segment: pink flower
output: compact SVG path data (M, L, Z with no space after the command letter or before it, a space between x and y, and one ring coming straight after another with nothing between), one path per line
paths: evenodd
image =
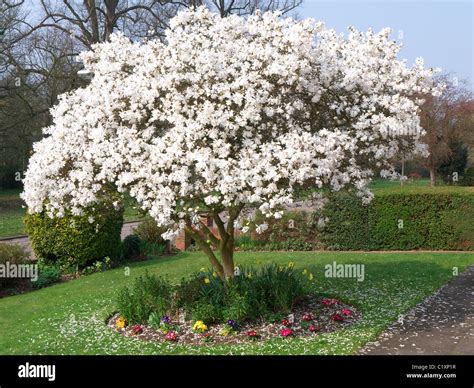
M348 316L352 316L352 311L348 309L342 309L341 312L343 315Z
M292 329L287 328L280 330L280 335L283 337L288 337L293 335L294 333Z
M339 303L340 302L336 299L324 299L323 298L322 303L327 306L330 305L334 305Z
M309 329L310 332L316 332L320 330L320 327L318 326L316 326L312 324L313 325L310 325L308 329Z
M176 341L177 339L177 335L174 331L170 331L166 334L165 338L166 340L171 341Z
M332 320L335 321L344 321L344 319L340 314L336 313L334 313L331 317Z
M312 315L309 313L305 313L302 318L302 320L307 321L312 321L313 319Z
M136 325L132 327L132 334L135 335L141 334L143 331L142 327L140 325Z

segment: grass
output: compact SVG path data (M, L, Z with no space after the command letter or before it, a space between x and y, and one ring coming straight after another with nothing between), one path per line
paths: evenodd
M306 339L275 339L270 341L235 345L212 345L190 346L152 343L124 337L107 328L104 323L107 316L115 310L115 299L118 290L146 271L169 277L173 282L209 263L201 252L185 253L173 257L159 258L131 265L129 277L123 268L95 274L26 294L0 299L0 354L353 354L368 341L376 338L388 325L451 279L453 275L453 267L458 267L459 273L474 262L474 253L402 253L288 252L240 252L236 254L237 264L258 265L271 261L283 264L293 261L297 267L311 269L315 275L314 289L318 294L329 297L335 297L354 304L363 314L363 319L353 326L343 330ZM345 263L365 264L365 281L360 283L356 279L324 278L324 264Z

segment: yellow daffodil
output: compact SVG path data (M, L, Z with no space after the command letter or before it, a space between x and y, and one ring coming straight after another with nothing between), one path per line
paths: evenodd
M290 269L294 267L294 262L289 262L288 264L288 268L290 268Z
M248 279L252 279L252 273L248 273L247 276Z
M214 271L212 275L212 276L216 278L218 275L215 271Z
M308 269L304 269L302 272L303 275L306 275L308 271L306 270Z
M209 284L210 282L209 278L206 277L204 280L205 285L206 284Z
M314 277L312 273L310 273L308 279L309 277L310 282L311 281L315 278Z

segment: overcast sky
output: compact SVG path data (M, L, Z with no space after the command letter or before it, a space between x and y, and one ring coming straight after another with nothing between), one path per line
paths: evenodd
M404 45L399 56L407 59L410 64L418 57L423 57L427 66L432 67L440 67L447 72L452 72L454 76L468 80L472 89L474 80L473 17L473 0L458 1L454 0L440 1L436 0L414 1L401 0L397 1L339 0L305 0L303 5L297 12L302 17L311 17L325 22L327 27L333 28L339 32L346 32L349 25L361 30L365 30L370 27L376 31L386 27L391 27L394 31L393 37Z

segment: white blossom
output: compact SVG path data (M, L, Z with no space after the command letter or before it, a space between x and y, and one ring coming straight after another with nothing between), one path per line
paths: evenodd
M431 78L434 71L425 69L419 59L411 69L397 58L399 46L389 38L390 30L364 33L351 29L347 39L313 20L296 21L273 13L258 14L245 18L233 15L223 19L202 7L194 11L181 12L171 21L165 44L155 39L135 44L120 34L112 35L110 42L95 45L92 51L81 54L86 69L95 74L88 86L63 95L52 110L53 124L44 130L45 138L35 145L24 182L25 189L22 195L31 213L45 211L51 216L68 210L81 215L84 208L102 200L105 187L115 187L119 193L127 192L161 225L171 227L166 236L170 237L189 220L198 220L198 208L206 208L216 212L246 206L258 207L265 215L280 215L281 207L292 202L295 188L309 182L315 186L337 190L353 186L366 201L371 198L366 186L373 174L369 164L391 171L389 160L403 147L404 151L422 150L417 141L422 133L417 112L416 94L434 90Z

